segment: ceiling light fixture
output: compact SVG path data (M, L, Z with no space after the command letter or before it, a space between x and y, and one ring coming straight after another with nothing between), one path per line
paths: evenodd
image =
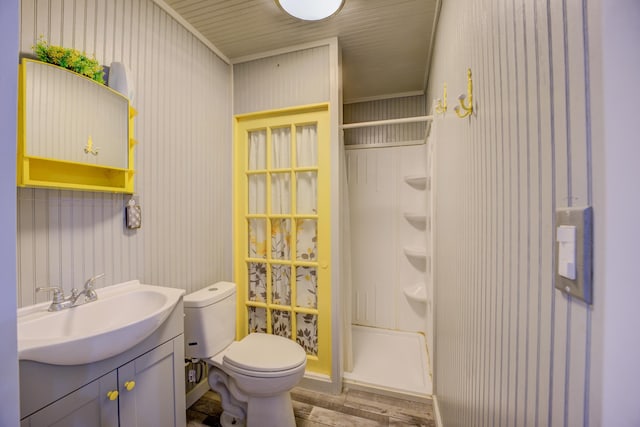
M288 14L298 19L309 21L320 21L336 14L343 6L345 0L275 0L279 7Z

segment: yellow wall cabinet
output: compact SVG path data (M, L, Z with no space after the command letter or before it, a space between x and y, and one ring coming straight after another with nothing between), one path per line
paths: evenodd
M78 190L134 193L134 136L133 119L136 114L126 97L104 85L58 66L24 58L20 64L19 75L17 185L25 187L43 187Z
M296 108L236 116L234 149L235 167L234 188L235 208L235 280L238 285L238 338L243 337L252 331L280 335L295 341L303 347L307 354L307 370L324 375L331 375L331 293L330 184L330 143L329 108L327 103Z

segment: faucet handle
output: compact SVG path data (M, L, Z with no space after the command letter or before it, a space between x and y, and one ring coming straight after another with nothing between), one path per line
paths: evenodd
M37 287L35 292L53 292L53 298L52 303L54 304L58 304L64 302L64 295L63 290L59 287Z
M94 285L95 281L105 276L105 272L95 276L88 279L86 283L84 288L85 294L85 301L93 301L97 300L98 296L96 290L94 289Z
M105 275L105 273L101 273L88 279L85 283L85 289L87 289L93 286L96 280L97 280L104 277Z

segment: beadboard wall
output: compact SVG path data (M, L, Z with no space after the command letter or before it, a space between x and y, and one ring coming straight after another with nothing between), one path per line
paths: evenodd
M590 102L589 8L591 1L501 0L454 0L442 2L428 90L429 99L441 97L443 82L448 83L449 113L437 120L435 292L436 298L435 389L444 426L591 426L589 418L592 317L593 308L554 289L554 211L560 207L592 205ZM458 119L452 110L458 95L467 92L466 67L473 69L474 117Z
M399 97L363 102L344 104L344 124L361 122L423 116L426 114L425 101L425 95ZM350 129L345 129L345 145L351 145L397 143L412 141L424 141L425 137L426 123L409 123Z
M124 207L130 196L112 194L23 188L18 190L18 305L23 306L47 300L49 295L35 295L35 286L62 285L67 292L73 287L81 286L88 277L101 273L107 274L97 285L103 286L139 278L143 283L184 288L189 293L217 280L231 280L231 186L231 145L231 66L222 60L151 0L21 0L20 49L22 54L30 54L32 46L41 35L50 43L94 53L99 62L108 66L113 61L121 61L130 69L135 91L133 106L139 111L135 121L136 145L136 195L142 207L142 229L130 231L124 227ZM85 107L100 109L99 104Z
M315 46L293 48L287 52L268 54L254 59L236 60L233 67L234 85L234 114L241 114L326 102L330 101L331 87L331 71L332 62L331 43L326 42Z

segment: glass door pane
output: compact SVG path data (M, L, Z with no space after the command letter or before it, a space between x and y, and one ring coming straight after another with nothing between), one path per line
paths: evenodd
M289 214L290 212L291 201L290 186L290 173L271 173L271 214Z
M317 172L296 172L296 186L297 190L296 197L297 202L296 211L299 214L317 214Z
M283 128L272 129L272 169L290 168L291 162L291 131L289 127Z
M313 219L297 219L297 232L296 255L296 259L302 261L313 261L317 260L317 221Z
M316 166L318 165L317 156L317 126L315 124L311 125L298 126L296 129L296 150L297 156L296 155L297 167L303 167Z
M291 219L285 219L277 218L272 220L271 231L271 251L273 259L284 260L290 260L291 228Z
M266 169L266 130L261 130L257 131L253 131L248 134L248 168L249 171L262 170Z

